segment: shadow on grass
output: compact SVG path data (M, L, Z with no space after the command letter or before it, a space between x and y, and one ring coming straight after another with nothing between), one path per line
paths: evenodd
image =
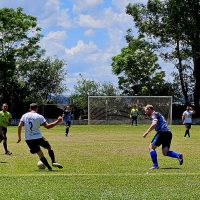
M167 170L165 169L169 170L172 170L177 169L181 170L181 168L179 167L164 167L162 168L158 168L161 170Z
M8 163L9 162L1 161L0 162L2 164Z

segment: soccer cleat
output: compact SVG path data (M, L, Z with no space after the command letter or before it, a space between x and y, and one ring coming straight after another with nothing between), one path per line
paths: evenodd
M183 163L183 155L181 153L178 158L179 164L182 165Z
M149 169L152 170L159 169L159 166L154 166L154 165Z
M6 151L5 154L7 155L11 155L13 153L9 151Z
M56 162L55 162L51 164L53 165L51 166L58 167L60 169L64 167L60 164Z

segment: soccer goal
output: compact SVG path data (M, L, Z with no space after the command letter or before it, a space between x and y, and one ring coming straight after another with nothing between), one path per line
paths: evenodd
M145 115L144 111L144 107L148 104L154 105L154 109L164 115L167 120L167 121L170 125L172 121L172 97L170 96L89 96L88 99L88 124L130 124L131 120L130 117L130 111L134 104L135 106L136 104L139 112L138 120L138 124L144 124L149 123L149 118Z

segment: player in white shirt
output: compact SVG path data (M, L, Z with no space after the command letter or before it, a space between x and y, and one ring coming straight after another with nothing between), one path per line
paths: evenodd
M185 127L186 129L184 137L186 137L188 135L190 138L190 134L189 130L191 129L192 121L192 115L196 113L195 112L192 107L188 106L186 107L186 111L184 111L182 115L182 121L184 125L185 123Z
M48 129L52 128L62 121L62 117L61 116L55 121L49 124L43 116L37 113L38 109L38 107L36 103L32 103L31 105L30 103L30 110L22 116L18 125L18 139L17 143L21 142L21 136L22 128L24 125L25 133L25 140L30 149L30 152L33 154L37 153L37 154L44 165L51 171L52 171L52 169L44 155L43 152L40 147L47 149L52 162L52 166L60 168L63 168L63 166L55 161L55 157L54 152L51 148L51 147L48 141L43 137L41 132L40 130L40 126L43 126Z

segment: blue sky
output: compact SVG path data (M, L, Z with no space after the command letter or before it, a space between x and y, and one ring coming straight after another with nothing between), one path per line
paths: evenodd
M46 56L55 56L60 59L64 59L67 63L66 70L67 71L66 84L69 90L65 93L70 95L73 91L80 73L82 74L84 78L98 82L113 82L117 87L117 77L112 74L111 65L112 60L111 58L121 52L120 51L126 44L124 37L128 28L133 28L133 23L132 18L125 13L126 6L130 3L144 3L148 0L0 0L0 8L7 7L13 8L22 7L25 13L37 17L38 24L42 29L43 37L41 41L41 45L46 51Z

